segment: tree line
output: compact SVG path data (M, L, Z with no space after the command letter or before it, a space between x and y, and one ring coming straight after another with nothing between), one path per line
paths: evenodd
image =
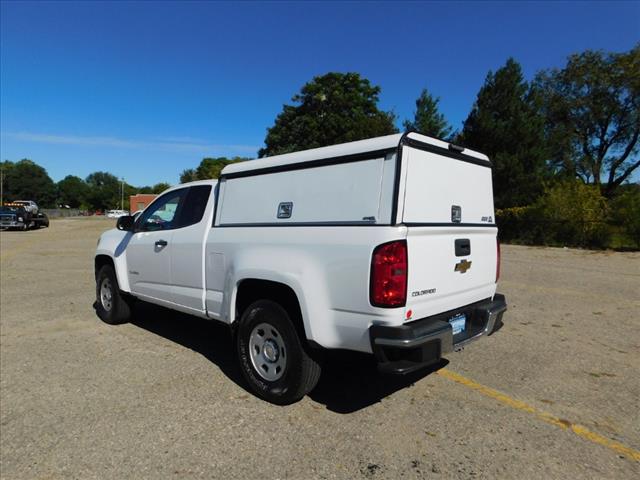
M118 208L129 209L129 196L138 193L160 193L170 187L170 184L162 182L151 186L136 187L124 182L111 173L99 171L90 174L85 179L72 175L68 175L57 183L53 181L43 167L28 159L23 159L17 162L5 161L0 163L1 178L3 186L3 200L34 200L42 207L46 208L63 207L75 208L86 210L101 211ZM120 205L124 196L124 205Z
M503 239L526 243L563 244L586 246L615 246L616 241L640 243L640 185L628 183L640 165L640 44L625 52L587 51L569 56L564 67L541 70L529 81L524 77L521 65L510 57L501 68L488 73L471 109L460 130L454 128L439 109L440 100L425 87L416 98L414 116L402 122L403 127L485 153L491 158L496 214ZM381 88L355 72L342 73L330 72L306 83L276 117L257 156L262 157L396 133L399 120L393 111L384 111L378 106ZM46 172L40 172L24 192L46 204L55 202L97 208L111 208L119 202L120 183L116 177L106 172L95 172L85 179L69 176L56 184L46 181ZM225 166L248 158L207 157L197 167L184 170L179 177L181 182L218 177ZM125 184L125 198L129 193L162 191L166 184L137 188ZM33 162L23 160L7 167L9 180L11 167L38 170Z

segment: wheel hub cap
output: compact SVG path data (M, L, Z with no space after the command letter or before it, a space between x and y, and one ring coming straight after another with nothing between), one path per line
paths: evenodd
M281 378L285 372L286 364L286 357L287 353L283 338L278 330L268 323L261 323L256 326L250 334L249 343L250 358L255 371L264 379L272 382Z
M111 282L110 282L109 278L104 278L101 283L100 290L100 301L102 306L106 311L110 311L112 307L112 299L113 295Z
M271 340L267 340L264 344L263 349L263 355L265 359L272 363L277 361L279 356L279 352L277 344Z

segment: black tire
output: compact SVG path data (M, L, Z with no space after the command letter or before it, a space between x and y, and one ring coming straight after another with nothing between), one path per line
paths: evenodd
M38 223L39 227L48 228L49 226L49 219L47 215L43 213L37 215L39 219L41 221Z
M114 325L119 324L126 323L129 319L131 315L131 309L127 299L124 298L120 291L114 269L111 265L104 265L99 271L96 280L96 312L99 318L108 324ZM110 299L103 297L103 286L111 292Z
M252 391L261 398L269 402L280 405L285 405L293 403L301 399L315 387L319 379L321 371L321 366L306 350L286 310L276 303L269 300L259 300L247 307L239 321L236 337L237 352L242 372ZM252 357L250 349L252 331L260 332L259 327L265 324L273 327L277 333L278 342L282 342L282 349L278 349L279 353L278 362L282 356L284 364L283 372L280 378L273 380L266 379L254 364L257 353ZM269 362L262 353L265 363Z

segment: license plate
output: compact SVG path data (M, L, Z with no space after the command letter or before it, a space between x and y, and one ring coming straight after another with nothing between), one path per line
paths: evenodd
M458 314L448 320L452 327L453 335L456 335L463 332L465 330L466 322L466 315L462 314Z

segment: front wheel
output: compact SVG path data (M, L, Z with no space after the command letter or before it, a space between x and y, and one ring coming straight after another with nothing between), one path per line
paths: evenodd
M320 377L321 367L306 351L286 310L276 303L268 300L261 300L253 303L245 311L240 319L237 334L237 350L242 372L252 390L260 397L274 404L285 405L298 401L315 387Z
M130 306L120 293L116 275L112 265L104 265L99 271L96 280L96 312L100 319L106 323L114 325L124 323L128 321L130 317Z

